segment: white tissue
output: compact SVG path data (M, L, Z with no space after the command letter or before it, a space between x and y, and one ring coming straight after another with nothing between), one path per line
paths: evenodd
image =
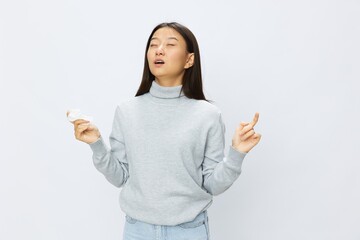
M93 117L85 115L80 112L80 109L72 109L68 110L68 112L69 113L67 117L70 122L73 122L79 119L81 119L86 120L91 122L93 121Z

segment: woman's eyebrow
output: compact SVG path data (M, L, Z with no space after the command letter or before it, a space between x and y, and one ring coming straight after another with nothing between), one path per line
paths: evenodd
M179 40L175 37L170 37L167 39L173 39L178 41Z
M167 39L173 39L178 41L179 40L175 37L170 37ZM156 37L152 37L151 40L158 40L160 39Z

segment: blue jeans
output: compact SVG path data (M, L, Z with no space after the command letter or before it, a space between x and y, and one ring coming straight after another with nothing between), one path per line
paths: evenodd
M125 223L123 235L123 240L210 240L209 222L208 219L207 210L203 211L193 221L182 223L174 226L160 225L149 224L133 218L125 214Z

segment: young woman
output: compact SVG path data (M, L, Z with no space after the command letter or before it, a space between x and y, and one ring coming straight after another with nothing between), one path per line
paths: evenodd
M125 213L124 240L137 240L168 239L172 240L189 239L210 239L209 225L207 211L211 204L214 195L219 195L229 188L240 175L242 162L248 152L260 141L261 136L253 130L260 114L256 113L252 122L241 122L236 129L227 156L224 155L225 139L225 127L220 110L206 99L203 93L199 49L196 39L189 29L177 22L159 24L150 34L146 47L143 77L136 96L117 105L113 122L112 131L109 138L111 148L107 147L97 127L85 120L75 120L74 125L76 139L88 143L93 152L93 161L95 166L106 178L112 184L122 189L120 196L120 206Z

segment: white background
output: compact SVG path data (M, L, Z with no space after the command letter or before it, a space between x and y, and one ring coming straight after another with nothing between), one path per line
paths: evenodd
M160 22L177 21L189 27L196 36L200 46L205 97L215 101L222 111L226 127L226 154L237 124L241 121L251 121L256 110L261 114L255 130L263 135L261 142L246 156L241 177L225 192L215 198L208 212L212 240L360 240L360 148L359 144L360 102L359 92L360 68L360 2L356 0L254 1L153 1L18 0L12 1L0 0L0 107L1 112L0 223L0 239L9 240L21 239L48 240L102 239L121 240L125 218L118 202L119 189L111 185L93 166L91 148L74 138L72 125L66 119L66 109L79 108L86 114L93 116L107 142L116 105L124 100L134 97L141 79L146 41L152 29Z

